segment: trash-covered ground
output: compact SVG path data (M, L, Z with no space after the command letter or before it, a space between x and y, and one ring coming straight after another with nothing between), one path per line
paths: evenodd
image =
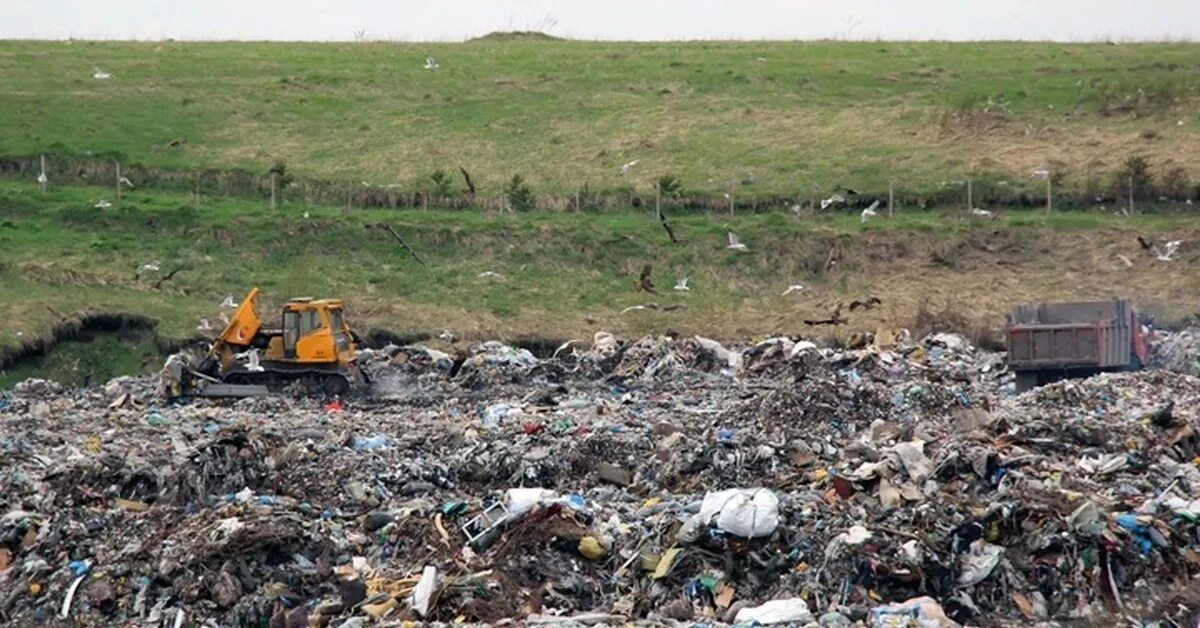
M448 623L621 624L630 622L904 626L1003 625L1195 625L1200 591L1191 578L1200 572L1199 378L1160 369L1066 381L1016 396L1001 355L977 351L957 336L859 338L854 349L831 349L781 338L735 349L703 338L619 340L601 332L591 342L567 345L546 361L499 343L480 344L463 360L420 347L390 347L362 355L381 392L375 398L331 401L286 396L165 406L153 378L115 380L102 388L66 392L51 382L27 380L0 401L0 622L10 625L244 626L359 626L420 621Z

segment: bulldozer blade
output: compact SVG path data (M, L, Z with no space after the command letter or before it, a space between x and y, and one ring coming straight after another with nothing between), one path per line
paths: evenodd
M269 394L267 387L262 385L228 384L208 384L198 395L202 397L230 397L237 398L246 397L265 396Z

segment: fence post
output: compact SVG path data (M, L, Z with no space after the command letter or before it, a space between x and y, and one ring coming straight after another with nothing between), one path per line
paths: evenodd
M1049 214L1052 212L1052 177L1047 176L1046 185L1046 213Z
M1129 212L1131 215L1135 212L1134 197L1134 179L1132 175L1129 178Z
M889 179L888 188L888 214L890 218L894 216L894 187L893 182Z

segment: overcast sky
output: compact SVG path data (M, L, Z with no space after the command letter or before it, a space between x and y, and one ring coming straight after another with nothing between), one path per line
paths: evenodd
M1089 40L1200 40L1200 0L564 0L322 0L0 0L0 38L339 40L351 40L360 29L370 39L420 41L433 40L456 41L498 30L541 30L558 36L588 39L649 40L706 39L1026 39L1074 41Z

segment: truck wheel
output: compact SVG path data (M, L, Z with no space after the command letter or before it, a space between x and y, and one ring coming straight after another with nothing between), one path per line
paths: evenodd
M1018 393L1025 392L1038 386L1038 374L1035 372L1016 372L1016 390Z

